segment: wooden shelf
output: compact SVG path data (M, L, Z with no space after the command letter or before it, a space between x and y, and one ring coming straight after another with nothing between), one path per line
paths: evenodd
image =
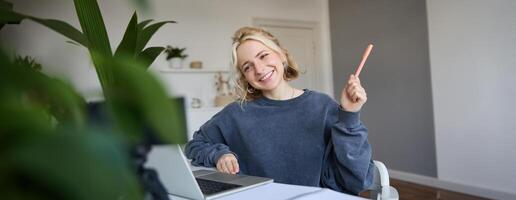
M220 106L216 107L209 107L193 108L190 107L186 109L190 112L217 112L223 109L225 107L223 106Z

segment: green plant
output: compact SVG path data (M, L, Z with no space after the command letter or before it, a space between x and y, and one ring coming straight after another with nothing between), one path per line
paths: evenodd
M116 130L106 130L90 127L86 121L85 101L74 89L64 82L51 78L36 70L32 70L36 62L30 59L18 59L17 64L0 51L0 149L0 193L8 199L138 199L143 198L128 160L127 146L138 143L141 139L143 127L152 128L163 140L173 143L186 143L186 129L179 105L174 105L161 85L146 69L165 48L161 47L145 47L154 33L165 24L175 22L171 21L158 22L151 24L152 20L138 22L136 12L131 18L121 41L113 54L101 13L96 0L74 0L74 4L81 27L81 31L61 20L45 19L13 11L12 4L0 0L0 28L7 24L17 24L24 20L31 20L55 31L70 39L75 43L88 49L98 75L110 113L116 123ZM49 115L57 120L57 126L49 119Z
M88 127L85 118L85 101L73 88L64 82L50 77L36 70L31 69L31 62L14 62L2 51L0 51L0 158L0 191L4 199L117 199L121 197L128 199L138 199L141 195L139 187L134 176L130 170L122 139L116 135ZM49 115L58 120L57 124L49 119Z
M35 62L34 58L27 56L23 57L19 55L17 55L16 57L15 55L14 64L16 65L23 66L23 67L27 66L31 69L38 71L41 71L42 67L40 63Z
M184 59L189 55L184 54L184 50L185 52L186 48L179 48L173 47L169 45L168 44L165 50L165 53L167 53L166 59L169 60L173 58L177 58Z
M144 48L152 36L166 23L176 23L172 21L158 22L151 24L152 20L145 20L138 23L136 11L131 18L122 39L113 55L101 13L96 0L74 0L75 9L83 32L63 21L52 19L44 19L14 11L6 6L0 6L0 24L11 23L28 19L45 26L67 37L82 46L86 47L89 51L98 75L106 100L111 106L116 120L125 133L129 133L131 138L139 138L140 132L133 128L149 124L159 133L162 138L174 143L183 143L187 141L184 133L185 127L177 120L169 120L171 116L178 117L178 106L174 106L159 83L148 73L144 71L165 48L161 47L152 47ZM121 79L126 79L128 75L133 76L131 80L120 83ZM132 85L126 83L134 83L134 79L139 81ZM125 78L118 74L126 74ZM132 91L129 96L126 91ZM129 120L133 123L125 123ZM134 111L128 113L126 110Z

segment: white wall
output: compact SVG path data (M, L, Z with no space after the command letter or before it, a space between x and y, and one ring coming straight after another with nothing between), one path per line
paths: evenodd
M168 44L187 48L186 52L189 56L185 61L185 67L193 60L202 60L204 69L229 70L230 64L230 49L232 33L239 27L252 25L253 17L311 21L321 23L320 38L323 42L321 49L323 57L320 64L329 71L326 76L331 78L331 57L329 53L329 32L327 6L327 0L264 0L260 1L242 0L157 0L152 2L152 11L144 14L140 14L140 20L151 18L158 21L165 20L175 20L180 23L166 25L154 36L148 45L164 46ZM6 26L0 33L3 46L13 47L18 53L32 55L46 67L42 70L51 75L67 79L86 97L98 96L101 89L95 73L85 49L66 43L66 38L30 21L24 21L20 26ZM162 54L151 67L165 84L168 91L202 99L207 106L211 106L215 94L213 74L186 74L160 73L158 69L169 66ZM14 3L16 10L42 17L61 19L66 21L79 28L78 22L72 0L56 0L43 3L36 0L18 0ZM100 5L111 42L116 47L121 39L134 8L129 0L116 1L104 0L99 0ZM328 83L324 92L331 94L332 88Z
M438 172L438 178L446 181L509 193L516 194L516 152L516 41L516 0L495 0L491 1L479 0L427 0L432 84L436 137L436 141Z

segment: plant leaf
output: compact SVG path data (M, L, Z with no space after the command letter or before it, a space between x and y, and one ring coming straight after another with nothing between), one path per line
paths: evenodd
M137 29L137 16L136 12L134 12L131 18L124 35L123 38L115 52L115 57L121 56L120 55L120 54L124 54L132 56L135 55L135 50L138 30Z
M138 35L137 43L136 48L136 52L138 52L142 51L150 39L156 32L159 28L165 24L170 23L177 23L174 21L165 21L161 22L158 22L147 27L142 30L142 33Z
M119 138L107 133L91 131L87 132L68 130L61 130L52 134L35 136L21 142L9 152L8 157L2 161L11 164L13 173L25 178L23 183L31 186L30 188L19 184L20 189L35 196L31 198L18 198L21 199L46 199L41 197L51 197L49 199L144 199L133 171L129 169L130 164L124 147ZM10 183L15 184L19 181L12 180ZM29 194L17 194L24 197Z
M147 19L149 20L145 20L139 23L138 22L137 28L140 32L141 29L142 31L144 27L149 23L153 21L153 19Z
M82 32L78 30L69 24L63 21L51 19L45 19L32 16L26 15L2 8L0 8L0 23L18 23L25 19L29 19L33 21L49 28L65 36L72 40L81 44L86 47L88 47L88 41Z
M80 46L80 44L73 41L67 41L65 42L73 45Z
M151 64L153 63L157 56L159 56L163 50L166 48L162 47L150 47L148 48L147 48L143 51L137 56L137 59L141 61L143 67L144 65L145 69L148 69Z
M9 2L0 1L0 24L3 25L7 23L10 24L19 24L21 20L22 20L26 17L18 13L12 11L12 4L8 3Z
M88 48L88 40L84 34L69 24L65 22L59 20L49 19L45 19L29 16L28 17L28 18L55 31L82 45L87 48Z
M84 127L85 123L85 100L70 86L64 82L50 77L42 73L31 68L29 63L22 63L14 64L2 58L0 63L3 67L0 71L3 75L0 75L2 87L0 87L0 91L7 91L11 90L19 91L27 101L23 101L25 106L37 106L46 108L52 116L56 117L59 122L64 125L71 125L80 128Z
M5 0L0 0L0 9L7 9L12 10L13 5L12 4L12 3L4 1Z
M98 5L96 0L74 0L77 15L83 31L85 35L89 42L89 46L88 49L92 58L94 64L100 81L103 88L112 82L113 75L109 66L102 66L99 56L104 57L111 57L113 56L104 22Z
M187 141L186 132L186 122L183 105L176 101L171 101L161 84L138 62L134 62L134 59L115 58L110 65L113 67L114 74L116 74L114 84L105 90L106 96L110 96L110 104L114 112L115 119L124 133L129 133L134 136L141 136L143 129L148 128L159 136L163 141L178 144L182 144Z
M0 0L0 29L2 29L6 23L13 24L19 24L20 22L23 18L22 16L18 16L10 14L7 12L11 12L13 7L12 3L7 2L2 0L1 2Z

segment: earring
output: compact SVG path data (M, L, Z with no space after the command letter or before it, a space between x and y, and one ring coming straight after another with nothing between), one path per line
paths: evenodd
M252 93L251 94L255 92L255 89L253 87L249 87L249 84L246 89L248 93Z
M285 69L284 71L285 71L284 75L285 79L287 75L291 75L290 74L289 66L286 60L284 63L283 61L283 65Z
M286 61L282 63L285 68L287 69L289 66L287 62Z

